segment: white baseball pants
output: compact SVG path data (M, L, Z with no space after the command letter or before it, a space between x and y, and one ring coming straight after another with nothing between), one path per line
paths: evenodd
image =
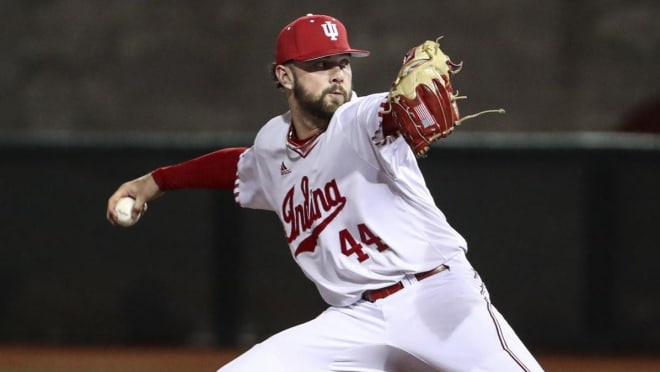
M362 300L348 307L330 307L315 319L279 333L256 345L233 361L218 370L218 372L254 371L285 372L347 371L362 372L491 371L542 371L541 367L508 324L491 303L485 286L463 254L446 262L449 269L420 281L411 276L404 280L405 289L373 303Z

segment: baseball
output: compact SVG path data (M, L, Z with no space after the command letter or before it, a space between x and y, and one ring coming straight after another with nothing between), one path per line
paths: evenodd
M136 223L139 219L141 215L140 213L136 218L133 218L132 213L133 208L135 204L135 199L128 197L122 197L116 205L115 210L117 217L117 223L123 227L127 227L131 226Z

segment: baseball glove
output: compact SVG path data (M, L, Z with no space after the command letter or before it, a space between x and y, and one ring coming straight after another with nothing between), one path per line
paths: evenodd
M416 156L423 157L429 149L432 142L447 136L463 121L477 116L487 112L495 112L504 113L503 109L482 111L476 114L460 118L456 101L465 97L458 96L451 84L451 75L458 73L462 67L462 62L457 64L451 61L449 57L440 49L439 38L435 41L426 41L420 45L409 50L404 59L403 64L395 81L393 82L383 114L391 116L398 131L404 138Z

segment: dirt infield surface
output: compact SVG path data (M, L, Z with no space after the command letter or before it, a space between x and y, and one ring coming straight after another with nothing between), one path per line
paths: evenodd
M213 371L237 355L237 350L167 348L114 348L68 347L64 348L21 346L0 346L0 372L149 372L164 372ZM537 357L546 371L578 371L621 372L628 371L643 372L660 371L660 356L630 356L622 357L604 356L548 355L542 354Z

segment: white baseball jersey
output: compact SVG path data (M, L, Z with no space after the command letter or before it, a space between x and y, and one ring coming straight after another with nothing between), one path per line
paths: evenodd
M291 114L287 113L270 120L258 133L253 146L240 156L235 193L236 200L241 206L274 211L281 220L292 255L304 272L316 285L323 299L331 305L342 306L356 302L365 290L384 287L398 282L407 274L422 272L435 268L457 254L467 250L467 242L448 223L442 212L437 208L421 174L416 159L402 137L383 139L378 112L387 95L382 93L354 99L340 107L333 116L326 131L303 146L297 147L290 142Z

